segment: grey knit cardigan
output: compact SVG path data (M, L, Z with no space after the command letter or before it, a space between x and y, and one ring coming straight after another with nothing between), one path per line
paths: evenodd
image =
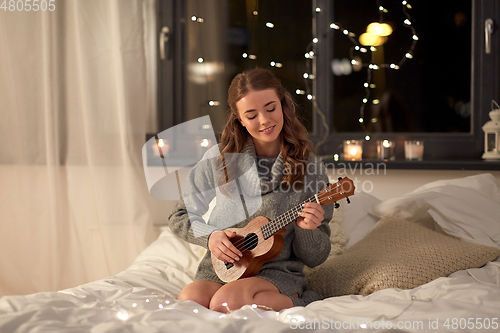
M208 249L208 238L212 232L230 227L241 228L257 216L264 216L271 220L311 197L327 185L328 179L325 166L314 154L310 154L305 169L307 173L302 182L302 186L284 186L281 181L285 171L281 154L275 159L258 158L259 172L256 167L257 158L253 142L249 138L242 152L238 156L237 166L240 171L239 191L233 196L222 194L217 186L219 174L215 161L219 154L219 146L215 146L206 152L202 160L195 165L181 185L183 192L183 199L178 202L169 218L169 225L174 234L187 241L204 247L208 250L199 265L195 278L197 280L206 280L222 283L214 271L211 261L211 253ZM323 223L315 230L304 229L297 226L295 222L288 224L284 238L284 247L279 256L263 265L257 276L272 282L282 294L289 296L296 293L300 296L307 287L307 281L303 272L304 264L312 268L324 262L327 258L331 248L329 223L333 213L333 206L326 204ZM208 220L204 221L201 216L208 211L210 202L216 197L216 204ZM243 194L249 215L247 219L238 194Z

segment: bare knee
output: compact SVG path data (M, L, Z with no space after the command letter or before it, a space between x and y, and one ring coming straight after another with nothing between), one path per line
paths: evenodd
M177 299L183 301L193 301L207 308L209 307L212 297L215 293L221 286L220 284L214 282L208 281L195 281L184 288L180 293Z

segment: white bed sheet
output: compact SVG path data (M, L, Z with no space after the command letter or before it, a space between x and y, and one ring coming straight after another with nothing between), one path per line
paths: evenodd
M174 299L185 284L191 281L198 261L204 249L180 241L166 228L157 240L148 247L128 269L115 276L66 290L21 296L8 296L0 299L0 332L249 332L330 331L355 332L364 329L363 324L372 332L392 331L397 333L398 324L403 332L437 332L452 331L456 332L499 331L500 303L500 259L481 268L459 271L448 277L438 279L411 290L388 289L379 291L366 297L353 295L331 298L302 307L287 309L278 313L248 306L225 315L204 308L192 302L181 302ZM479 324L489 324L490 329L479 329ZM489 181L488 176L478 181Z

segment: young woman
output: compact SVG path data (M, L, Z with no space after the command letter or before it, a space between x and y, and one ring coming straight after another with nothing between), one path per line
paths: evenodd
M229 116L219 144L207 152L205 156L216 155L228 156L232 153L244 154L256 162L258 174L253 183L258 184L262 202L259 209L247 219L239 222L235 212L227 202L227 195L223 185L224 181L231 180L231 173L209 158L205 158L194 166L188 177L188 194L177 205L169 218L169 225L176 235L192 243L203 246L209 250L200 263L194 282L186 286L179 295L178 300L192 300L210 309L221 312L238 309L245 305L258 304L277 311L299 305L303 306L320 298L313 291L307 291L307 282L303 270L304 264L312 268L325 261L330 251L330 230L328 224L332 217L333 209L330 204L324 207L316 203L306 203L298 219L286 227L283 250L278 257L264 264L256 276L244 278L225 284L217 277L211 262L211 253L224 262L237 262L242 254L229 240L236 235L219 226L242 228L254 217L265 216L271 220L309 198L326 186L328 182L325 168L312 152L312 145L307 138L307 131L296 116L294 103L291 96L271 72L257 67L237 75L233 80L228 91ZM208 209L208 204L216 195L216 204L207 223L200 218ZM225 162L230 165L230 157Z

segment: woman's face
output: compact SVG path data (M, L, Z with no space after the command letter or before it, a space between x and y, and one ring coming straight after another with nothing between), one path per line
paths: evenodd
M277 155L279 152L279 147L280 143L278 139L283 127L283 115L281 103L274 89L266 89L268 90L255 91L251 90L241 99L235 104L238 111L240 122L247 130L253 138L254 144L259 155Z

